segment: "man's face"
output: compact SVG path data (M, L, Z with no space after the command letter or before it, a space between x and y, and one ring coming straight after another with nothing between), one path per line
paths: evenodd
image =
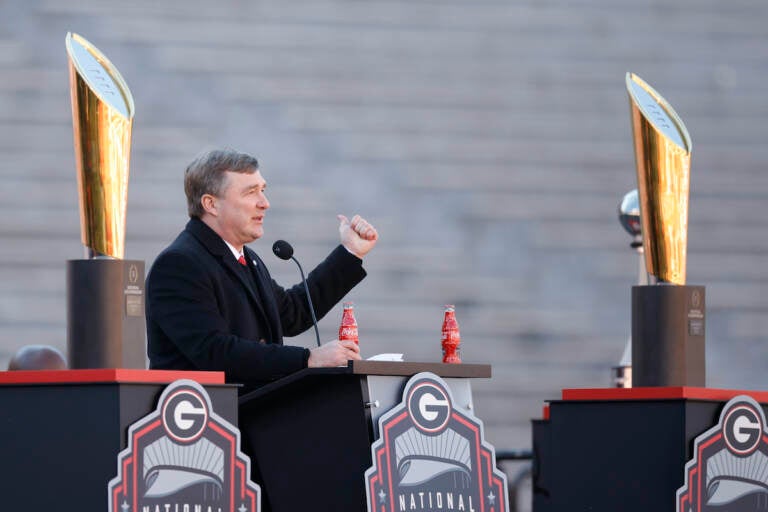
M217 222L221 232L219 234L227 241L236 246L240 246L254 241L264 235L263 224L266 211L270 205L265 194L266 182L258 170L252 173L240 173L226 172L226 178L224 184L224 190L220 197L216 198Z

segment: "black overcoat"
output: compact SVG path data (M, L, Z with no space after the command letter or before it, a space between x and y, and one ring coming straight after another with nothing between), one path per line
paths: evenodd
M249 267L240 265L222 239L202 221L192 218L172 244L157 257L148 275L146 285L146 314L150 368L157 369L225 371L228 382L237 382L255 385L278 378L306 367L309 352L306 348L283 345L283 336L294 336L313 326L303 287L300 283L287 290L273 280L262 260L248 247L243 248ZM318 319L322 317L358 283L365 277L362 261L340 245L306 277Z

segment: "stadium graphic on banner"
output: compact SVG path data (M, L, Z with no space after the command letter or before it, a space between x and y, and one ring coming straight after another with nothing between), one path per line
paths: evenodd
M365 473L368 512L392 512L411 511L436 512L451 510L473 512L508 512L506 475L496 468L494 448L484 440L482 422L468 411L456 408L453 397L447 384L438 376L425 372L413 376L406 385L402 402L379 419L380 438L372 445L373 466Z
M721 510L731 512L768 510L768 434L763 408L751 397L743 395L731 399L724 407L717 425L697 437L694 443L694 458L685 465L685 485L677 491L677 512L699 512Z
M260 512L260 488L250 480L250 459L240 451L240 431L212 410L210 397L201 385L191 380L179 380L169 385L162 394L156 410L132 425L129 430L128 447L118 455L118 475L108 485L109 512Z

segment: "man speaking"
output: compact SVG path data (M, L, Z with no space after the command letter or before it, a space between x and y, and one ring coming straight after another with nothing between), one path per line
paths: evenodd
M295 336L314 325L303 286L299 284L287 290L276 283L257 254L245 245L263 236L265 214L270 205L265 193L266 183L253 156L231 150L214 150L199 157L186 168L184 183L190 221L173 243L158 256L148 275L146 308L150 369L225 371L228 382L246 383L251 388L307 367L343 366L349 360L360 359L358 346L353 342L334 340L314 349L283 345L283 336ZM357 284L366 276L361 260L374 246L379 237L375 228L358 216L349 219L339 214L341 244L308 275L307 282L317 318L321 318Z

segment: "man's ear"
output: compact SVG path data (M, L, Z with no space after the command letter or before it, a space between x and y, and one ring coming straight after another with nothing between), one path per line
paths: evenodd
M218 212L217 209L216 199L213 195L209 194L204 194L201 199L201 204L205 212L214 216L216 216Z

